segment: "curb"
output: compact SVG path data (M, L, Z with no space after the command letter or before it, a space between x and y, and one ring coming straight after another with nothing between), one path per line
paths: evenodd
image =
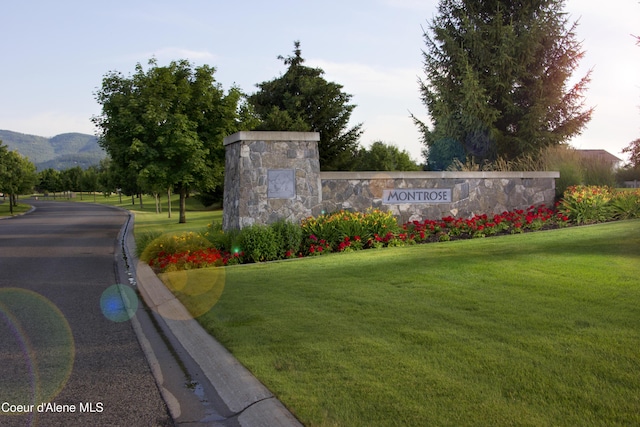
M0 220L10 219L32 213L32 212L36 210L36 209L32 204L30 208L28 211L16 214L4 216L0 216Z
M219 343L197 322L180 302L166 287L149 266L135 257L135 242L131 233L134 218L130 214L130 223L122 240L123 246L130 266L134 271L137 286L144 301L152 310L160 314L170 331L199 366L230 411L234 413L241 427L302 427L302 425L266 387L260 382L225 348Z

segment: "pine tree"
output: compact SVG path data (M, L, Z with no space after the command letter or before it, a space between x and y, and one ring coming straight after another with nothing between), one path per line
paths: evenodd
M513 159L526 154L533 155L546 146L564 143L582 131L591 118L592 109L584 106L584 93L590 80L590 72L569 88L568 82L584 54L575 34L577 22L571 23L563 10L564 0L533 0L528 2L503 0L441 0L436 15L425 32L424 71L427 79L421 81L421 98L429 112L432 122L430 127L414 118L422 129L427 150L441 140L453 139L463 146L467 156L477 160L492 160L498 157Z
M249 97L249 102L262 121L257 130L312 131L320 133L319 149L320 165L323 170L335 170L348 169L358 147L358 141L362 133L361 124L348 128L350 117L355 105L349 103L352 95L344 93L342 85L324 80L322 69L304 66L299 43L295 41L294 55L286 58L279 57L288 68L281 77L258 84L259 91Z

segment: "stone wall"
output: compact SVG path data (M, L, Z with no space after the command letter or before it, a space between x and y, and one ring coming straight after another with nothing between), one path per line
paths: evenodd
M515 209L525 209L530 206L542 204L553 205L555 198L555 178L559 177L559 172L321 172L323 210L327 212L343 209L362 211L373 208L390 211L402 222L418 219L438 219L445 216L468 217L478 214L498 213ZM397 191L394 197L383 198L385 191L404 189L415 189L407 195ZM421 192L429 189L441 191Z
M363 211L372 208L390 211L402 222L418 219L438 219L445 216L468 217L478 214L490 214L542 204L552 205L555 197L555 179L559 177L559 172L320 172L318 146L319 134L303 132L239 132L224 139L226 149L223 218L223 229L238 229L255 223L268 224L283 218L296 223L307 217L344 209Z
M225 138L224 143L226 149L223 212L223 229L238 229L254 223L268 224L283 219L296 222L303 218L320 213L320 174L318 148L319 134L310 132L239 132Z

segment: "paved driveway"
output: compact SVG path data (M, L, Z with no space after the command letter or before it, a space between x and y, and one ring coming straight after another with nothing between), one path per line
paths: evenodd
M36 212L19 217L0 220L0 425L5 426L169 426L173 424L130 323L110 314L110 287L117 284L114 258L117 250L117 235L126 218L126 213L112 208L89 204L35 201Z

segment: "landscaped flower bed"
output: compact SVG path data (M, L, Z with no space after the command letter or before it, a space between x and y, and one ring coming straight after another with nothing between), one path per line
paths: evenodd
M152 241L140 257L158 271L170 271L311 256L316 256L334 252L341 252L462 239L477 238L559 228L568 226L640 217L640 191L615 191L606 187L592 187L578 186L568 188L562 200L553 208L542 205L492 215L482 214L468 218L444 217L438 220L427 219L399 225L391 213L378 210L363 212L341 211L308 218L299 225L283 221L270 225L254 225L243 230L227 233L223 232L219 224L212 224L203 232L161 237Z
M517 210L489 216L485 214L477 215L467 219L463 218L445 217L440 220L432 220L416 221L402 225L404 230L410 232L410 237L419 242L446 241L458 238L477 238L493 236L503 234L511 234L548 229L563 227L569 225L569 217L563 213L549 208L544 205L530 207L526 210Z

